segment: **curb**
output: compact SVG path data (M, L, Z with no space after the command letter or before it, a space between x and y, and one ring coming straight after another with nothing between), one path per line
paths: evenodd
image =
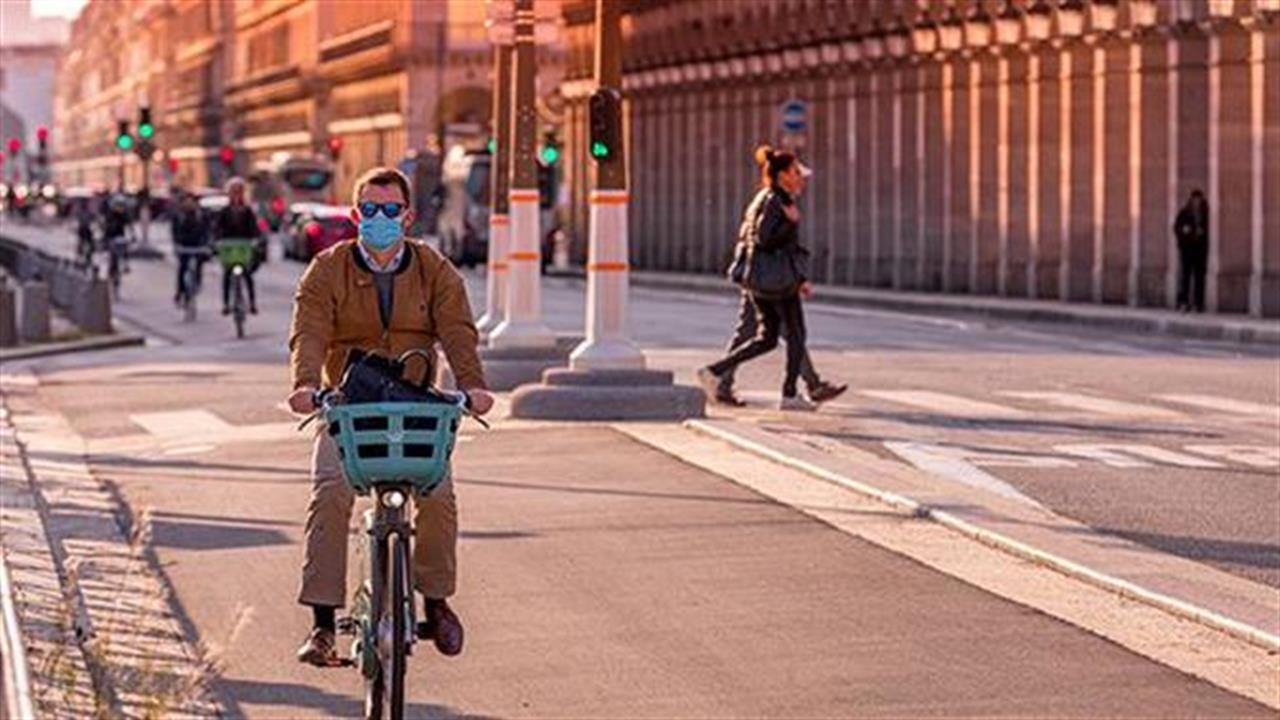
M1280 652L1280 637L1263 630L1173 597L1144 588L1134 583L1093 570L1081 564L972 523L944 510L935 508L906 496L881 489L788 455L700 420L687 420L684 425L695 432L720 440L758 456L861 494L900 510L913 517L930 520L983 544L1134 601L1143 603L1173 615L1214 629L1273 653Z
M0 350L0 361L15 361L64 354L112 349L145 345L145 337L137 334L101 336L69 341L50 343L27 347L22 347Z
M818 284L816 302L923 314L990 317L998 320L1050 323L1194 339L1280 347L1280 320L1225 316L1195 319L1164 310L1038 300L919 293L908 291L884 291ZM738 288L720 276L685 273L634 271L629 274L633 285L643 287L723 294L739 292ZM585 277L584 272L566 273L562 277Z
M4 555L0 553L0 625L0 660L3 664L4 706L16 718L36 718L31 688L28 660L12 594L13 589Z

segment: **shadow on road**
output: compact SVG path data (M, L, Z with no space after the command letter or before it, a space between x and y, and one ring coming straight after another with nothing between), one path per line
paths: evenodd
M240 708L240 704L287 705L301 710L312 711L305 714L311 715L319 711L330 717L362 717L364 711L362 699L329 692L316 687L294 683L257 681L221 678L215 682L214 689L230 717L244 717L244 711ZM413 718L442 718L474 720L497 720L493 717L465 713L443 705L427 703L406 703L405 716ZM351 672L353 693L358 690L358 677L355 672Z
M887 421L910 425L944 428L1026 433L1069 434L1094 436L1100 433L1119 435L1146 436L1174 436L1205 439L1217 439L1223 437L1222 433L1194 431L1178 428L1167 428L1028 419L963 417L922 413L871 411L853 411L842 412L833 410L824 413L844 418Z
M136 468L166 468L196 470L218 470L292 476L305 480L307 472L305 468L262 465L203 462L181 459L158 459L112 454L83 454L53 451L30 452L30 457L34 460L45 460L55 462L85 462L91 465L101 465Z

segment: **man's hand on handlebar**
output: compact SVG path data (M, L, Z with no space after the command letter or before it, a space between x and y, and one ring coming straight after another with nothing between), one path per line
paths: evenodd
M480 416L484 415L490 411L494 404L494 399L491 393L486 390L480 389L474 389L465 392L469 399L469 405L471 410L475 415Z
M295 390L287 399L288 405L293 412L304 415L314 412L316 408L314 398L317 389L313 387L305 386Z

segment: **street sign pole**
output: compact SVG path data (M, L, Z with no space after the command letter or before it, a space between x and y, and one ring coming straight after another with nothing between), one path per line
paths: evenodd
M541 317L540 273L541 269L539 194L537 179L537 137L535 29L536 18L533 0L515 0L515 14L511 159L509 201L510 233L510 250L507 255L509 266L505 319L490 334L489 343L492 348L555 349L556 337Z
M608 155L595 163L595 188L590 194L589 239L586 339L571 354L570 365L573 370L631 370L645 368L644 356L629 336L627 304L629 285L627 155L622 124L621 102L609 104L616 117L611 118L617 130L617 148L607 148ZM616 92L621 86L621 4L615 0L596 0L595 74L598 87L605 91Z

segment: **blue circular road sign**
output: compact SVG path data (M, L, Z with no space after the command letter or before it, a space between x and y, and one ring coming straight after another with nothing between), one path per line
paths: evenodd
M780 113L781 128L788 133L796 133L803 132L807 126L807 111L808 107L806 103L797 99L791 99L781 104Z

